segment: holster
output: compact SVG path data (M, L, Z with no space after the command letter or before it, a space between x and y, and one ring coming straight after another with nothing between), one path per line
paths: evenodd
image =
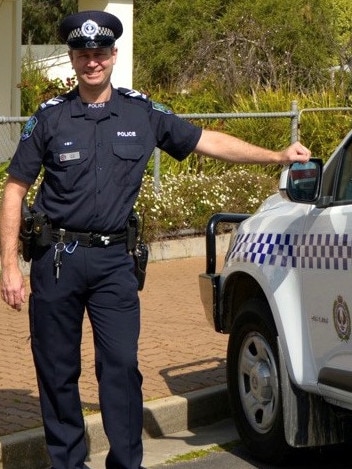
M148 247L143 241L139 231L139 219L136 213L131 213L133 214L129 217L126 229L127 239L127 250L133 255L135 266L135 274L138 281L138 290L141 291L144 286L146 275L146 269L148 261Z
M144 286L146 275L146 269L148 261L148 256L149 254L148 247L143 241L139 240L136 245L133 255L135 263L135 274L137 278L138 282L138 290L141 291Z
M37 213L30 209L26 201L23 199L21 213L21 222L19 238L22 244L22 255L24 260L29 263L32 258L34 248L35 246L44 247L49 246L52 240L51 225L50 221L46 215L42 213Z
M21 215L21 219L20 232L19 236L22 246L22 254L24 261L28 262L32 259L33 242L33 214L29 208L27 203L24 199L22 202Z

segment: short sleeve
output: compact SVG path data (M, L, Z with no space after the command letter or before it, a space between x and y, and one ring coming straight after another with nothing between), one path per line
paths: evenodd
M187 157L195 148L201 136L202 130L201 128L184 119L177 116L174 113L157 110L153 110L152 118L156 127L157 147L166 152L177 160L181 161Z

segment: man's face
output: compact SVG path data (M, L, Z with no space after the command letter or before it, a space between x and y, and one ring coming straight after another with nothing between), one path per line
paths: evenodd
M97 88L105 85L110 82L110 78L112 73L113 67L116 62L117 50L115 47L109 48L86 49L74 50L70 50L69 53L72 65L76 73L78 82L82 86L87 86Z

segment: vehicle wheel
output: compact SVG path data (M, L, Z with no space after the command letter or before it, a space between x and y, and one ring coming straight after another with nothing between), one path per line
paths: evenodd
M227 357L227 377L230 402L238 432L243 442L255 457L264 461L272 463L282 463L287 455L290 448L286 442L284 432L283 416L277 344L277 334L275 325L272 319L270 309L266 302L259 300L250 300L243 305L235 319L229 338Z

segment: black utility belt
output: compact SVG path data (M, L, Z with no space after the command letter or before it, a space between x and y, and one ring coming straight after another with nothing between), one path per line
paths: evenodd
M54 266L57 280L59 279L60 271L63 262L62 253L64 250L72 254L77 245L84 247L104 247L115 244L125 244L127 251L132 254L135 262L135 272L138 282L138 291L143 289L146 274L146 270L148 259L148 248L139 237L138 222L138 218L136 214L131 214L124 230L112 233L84 232L77 232L71 231L61 228L54 228L46 214L36 212L30 209L25 201L22 202L22 213L20 235L23 259L27 262L31 260L35 247L48 248L53 241L55 243Z
M65 230L55 229L54 228L51 230L52 234L52 241L57 242L62 242L66 244L72 243L76 243L80 246L85 247L105 247L109 245L126 243L127 238L126 235L126 229L120 232L108 234L104 234L95 232L73 232Z

